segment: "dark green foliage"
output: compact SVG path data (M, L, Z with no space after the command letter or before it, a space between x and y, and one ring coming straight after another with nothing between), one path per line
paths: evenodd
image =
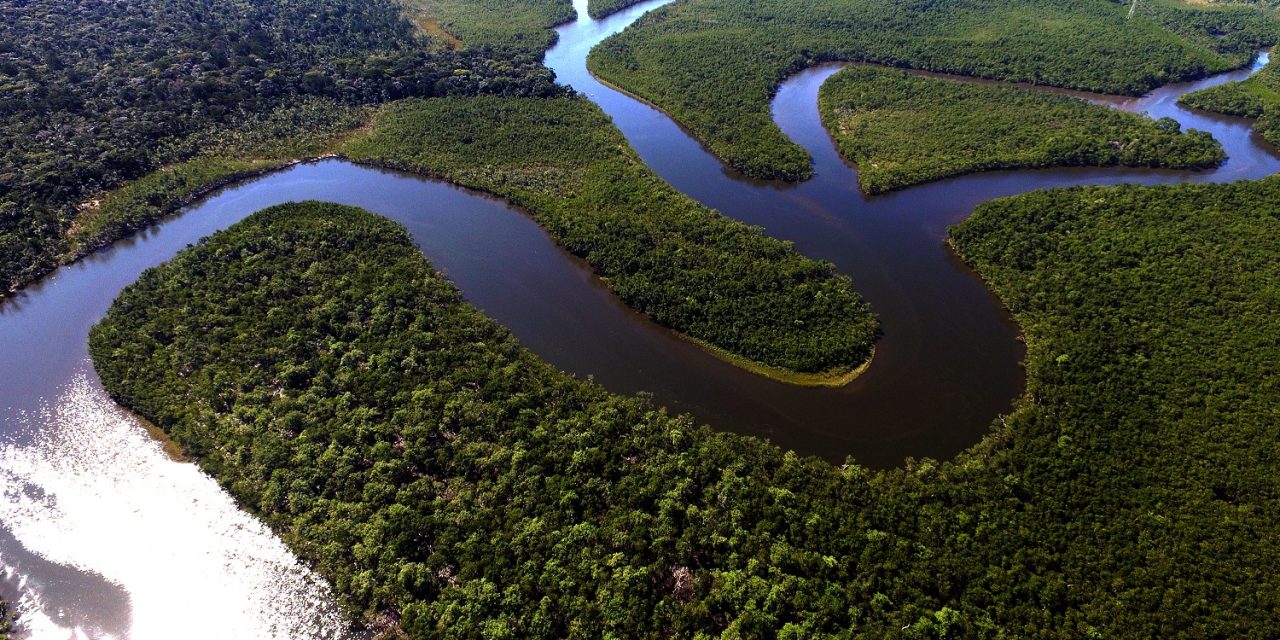
M756 598L768 581L783 588L747 624L770 627L802 610L826 612L800 628L835 630L854 586L844 567L825 558L809 544L830 534L860 540L863 531L826 517L791 518L839 499L853 515L869 490L859 471L841 473L820 461L799 459L751 439L714 433L559 373L519 347L509 334L462 302L455 288L435 274L396 224L345 206L308 203L273 208L209 239L130 287L91 335L91 351L112 395L151 418L330 580L355 610L397 622L414 638L656 637L663 628L688 638L718 615L705 608L718 599Z
M1258 119L1253 128L1265 139L1273 145L1280 145L1280 71L1275 62L1269 62L1263 69L1245 80L1225 84L1184 95L1180 100L1180 104L1203 110Z
M647 0L589 0L588 5L588 12L591 17L596 19L600 19L627 8Z
M51 268L68 251L66 234L80 211L76 205L166 164L186 161L197 153L187 138L208 139L225 130L243 130L268 113L320 98L344 106L373 103L408 96L490 93L505 95L553 95L561 92L534 53L487 49L429 52L391 0L328 0L244 3L231 0L150 0L103 2L96 0L2 0L0 8L0 120L0 292L26 282Z
M946 177L983 170L1064 166L1130 166L1196 169L1217 166L1226 158L1221 146L1206 132L1181 133L1177 122L1170 119L1155 121L1143 116L1091 104L1080 99L1028 89L922 76L903 71L852 66L831 77L819 92L819 103L824 121L843 156L858 164L858 175L864 191L876 193Z
M952 232L953 243L1012 309L1029 337L1028 394L1035 400L1004 429L1013 442L993 457L989 479L968 489L981 497L1000 484L1018 511L989 520L993 570L979 581L993 602L1038 601L1044 631L1071 620L1074 628L1096 627L1103 637L1273 637L1280 633L1280 621L1263 613L1280 607L1280 574L1272 570L1280 556L1280 479L1274 471L1280 448L1280 286L1280 179L1230 184L1071 189L1035 193L986 205ZM1008 583L1001 580L1008 569L1041 565Z
M199 155L188 161L165 167L107 193L80 210L73 225L66 233L66 258L84 255L157 221L216 188L281 167L302 158L316 157L328 151L340 137L363 125L370 116L370 109L341 105L331 100L315 98L249 118L236 127L209 130L182 140L182 146Z
M1279 446L1280 276L1280 179L1230 185L1059 189L989 203L953 232L952 242L1014 310L1028 337L1029 398L979 446L949 464L920 460L881 475L797 458L749 438L713 433L550 370L467 305L426 264L395 225L349 209L315 204L276 208L214 237L129 287L90 338L93 357L111 393L158 423L330 580L356 610L402 626L412 638L1196 638L1277 637L1280 631L1280 480L1274 472Z
M1137 94L1172 80L1193 78L1244 64L1258 45L1275 42L1280 28L1270 12L1244 7L1229 10L1153 5L1128 21L1124 4L1102 0L935 0L905 3L889 0L688 0L656 10L653 16L604 43L591 54L590 65L602 77L666 109L728 163L751 176L792 180L807 178L812 171L806 151L789 141L771 121L768 102L783 77L820 61L847 60L1114 93Z
M868 359L877 323L846 277L835 275L831 264L811 260L755 229L722 216L674 190L643 165L600 109L584 98L516 99L484 98L413 100L389 105L375 120L370 132L341 149L350 158L434 175L502 196L524 208L568 250L587 260L624 302L667 326L745 359L788 370L810 373L850 370Z

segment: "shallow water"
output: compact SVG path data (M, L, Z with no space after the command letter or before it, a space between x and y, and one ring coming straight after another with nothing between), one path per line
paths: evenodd
M239 510L225 492L193 465L170 459L136 419L110 402L88 360L85 335L121 289L189 244L268 205L299 199L320 199L361 206L404 223L427 256L461 287L468 300L511 329L524 344L555 365L624 393L646 390L659 402L725 429L767 436L782 446L839 460L848 453L869 466L893 465L907 455L947 457L976 442L1022 390L1021 349L1015 328L985 287L942 247L945 228L990 198L1051 186L1261 177L1280 169L1280 162L1251 135L1246 121L1188 113L1173 104L1182 91L1245 76L1248 69L1188 86L1168 87L1138 101L1089 96L1121 108L1174 116L1185 125L1208 130L1225 145L1232 160L1209 173L1097 170L999 172L945 181L873 199L858 194L855 173L839 159L817 117L816 90L837 67L810 69L786 81L773 104L781 128L813 153L818 175L803 185L750 182L728 170L662 113L596 83L584 69L586 52L663 0L658 0L600 21L583 20L560 29L560 43L546 58L562 80L592 97L612 116L645 161L679 189L732 216L757 225L849 273L884 321L885 335L869 373L840 390L803 389L772 383L725 364L621 305L581 262L564 253L527 217L490 198L431 181L333 160L301 165L219 192L172 219L49 276L0 307L0 594L18 604L28 636L36 638L352 638L325 585L255 518Z

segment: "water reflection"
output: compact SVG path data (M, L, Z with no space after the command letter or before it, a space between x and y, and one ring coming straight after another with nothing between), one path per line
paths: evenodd
M0 520L8 529L0 538L0 561L6 576L7 595L15 599L23 626L31 636L48 637L161 639L188 638L349 638L345 621L333 604L328 587L303 565L259 520L241 511L218 485L191 465L172 461L127 412L115 405L92 379L90 371L81 371L39 410L19 413L10 425L29 432L26 444L0 446Z

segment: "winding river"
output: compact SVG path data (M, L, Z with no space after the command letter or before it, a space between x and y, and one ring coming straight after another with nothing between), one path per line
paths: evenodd
M559 29L560 42L546 57L561 81L588 95L610 114L644 160L678 190L789 241L805 254L831 261L851 277L882 318L885 334L869 372L843 389L806 389L773 383L724 363L618 303L584 264L559 249L531 220L497 200L438 182L333 160L304 164L213 194L181 215L49 276L0 306L0 594L16 603L29 638L355 638L334 605L329 587L299 562L277 538L192 464L170 457L140 422L108 399L87 357L86 334L121 289L189 244L271 204L302 199L329 200L363 207L404 223L427 256L453 279L469 299L547 361L621 393L650 392L656 401L722 428L767 437L785 448L880 467L897 464L906 456L948 457L979 440L995 416L1008 410L1024 385L1017 328L980 281L944 248L945 229L988 199L1047 187L1125 182L1219 181L1260 177L1280 171L1280 160L1252 134L1245 120L1187 112L1174 103L1185 92L1247 76L1265 63L1194 83L1168 86L1140 99L1083 96L1118 108L1174 117L1186 126L1208 131L1223 143L1231 159L1217 170L1202 173L1101 169L995 172L948 180L870 199L858 193L855 171L839 158L818 117L815 93L838 66L815 67L786 80L772 106L781 129L814 154L816 178L799 186L753 182L728 170L664 114L598 83L585 69L589 49L666 0L652 0L600 21L587 19L584 0L574 0L582 19Z

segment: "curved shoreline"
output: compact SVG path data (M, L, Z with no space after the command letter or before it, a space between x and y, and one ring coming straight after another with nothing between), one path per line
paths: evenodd
M5 504L7 519L0 531L0 554L22 555L6 536L11 528L38 553L65 560L71 581L98 597L93 602L71 601L72 612L100 625L113 604L148 624L190 624L216 612L222 633L245 628L245 602L258 598L287 607L299 593L307 605L273 620L304 624L323 614L324 592L302 591L293 566L278 539L265 534L189 464L177 464L103 393L77 342L107 303L145 268L274 199L357 200L408 221L426 254L487 314L508 327L543 359L622 393L652 390L656 403L722 429L769 439L777 446L839 462L847 453L868 469L899 467L904 457L971 460L998 446L1006 432L991 419L1032 400L1021 387L1019 332L995 295L944 246L942 229L984 200L1041 188L1090 184L1227 180L1274 172L1279 166L1271 152L1252 144L1246 123L1221 118L1223 132L1243 128L1239 151L1220 170L1197 174L1115 169L994 172L936 182L866 200L849 187L847 167L832 152L826 128L813 129L806 85L822 78L810 71L799 72L778 89L776 124L816 157L816 179L796 185L762 184L736 179L699 144L634 102L600 107L615 118L638 157L679 189L727 215L764 227L805 254L830 260L841 272L857 274L856 289L873 292L887 332L859 377L842 387L797 387L745 371L623 306L593 275L565 257L528 216L471 190L337 162L293 163L270 174L206 192L198 204L55 271L0 307L0 394L8 453L19 452L37 471L73 468L93 484L80 487L68 473L31 474L15 464L5 471L61 507ZM54 575L29 567L18 573L33 584ZM103 584L119 585L123 598L107 604ZM497 276L465 262L500 263ZM215 595L188 611L192 593ZM13 491L7 500L29 500L24 491Z
M850 227L913 225L913 217L902 214L927 202L924 224L934 230L967 218L973 206L992 199L1049 187L1128 182L1151 183L1229 179L1257 148L1237 156L1233 148L1223 148L1231 157L1220 167L1195 170L1113 166L998 168L965 173L868 197L860 191L856 168L839 154L824 122L816 116L820 133L815 133L808 113L817 113L817 91L826 75L855 62L819 62L784 77L776 88L771 106L775 124L810 155L816 175L807 182L793 183L755 180L744 176L660 106L596 74L584 44L573 45L573 39L607 31L615 34L623 28L580 17L579 24L562 28L566 52L548 52L547 61L561 83L569 84L601 106L622 130L643 161L680 190L720 212L766 228L770 235L795 242L800 253L829 260L847 251L864 234L872 253L891 255L894 251L925 252L919 238L895 248L878 238L894 231L850 232L853 243L832 240L805 230L793 231L792 216L813 213L847 221ZM934 364L931 349L920 354L918 345L937 343L939 338L918 339L914 336L941 332L913 327L946 324L951 310L922 315L910 297L952 294L948 292L906 294L904 289L915 285L894 283L894 276L885 277L873 299L865 270L897 269L900 256L884 262L858 257L836 261L839 272L853 276L855 285L877 312L895 306L895 317L880 315L887 334L877 345L875 367L863 367L848 393L876 394ZM1025 399L1025 373L1021 368L1026 338L1001 299L949 249L941 230L926 232L923 241L956 278L974 283L978 289L965 305L988 306L983 324L1005 328L984 333L1007 343L993 350L990 337L974 339L968 334L941 348L973 343L982 357L967 366L1001 357L1004 372L1017 371L1002 384L982 384L979 378L949 387L927 387L929 392L955 393L962 389L987 396L988 407L1001 404L995 397L1007 392L1004 409L988 409L984 419L971 418L972 440L940 457L948 457L981 441L990 431L991 420ZM1078 95L1131 111L1141 111L1146 103L1185 86L1222 81L1249 71L1247 64L1238 70L1165 85L1140 97ZM664 0L634 5L627 20L636 21L649 10L669 4ZM1176 118L1185 128L1204 128L1180 111ZM1079 94L1068 89L1029 85L1029 90ZM849 424L858 421L860 410L846 413ZM1017 83L971 78L975 81L1009 85ZM883 303L886 295L898 299L888 306ZM802 138L796 138L795 127L803 127ZM843 195L852 184L854 197ZM895 218L881 222L879 214Z
M875 357L875 345L871 347L870 353L862 364L851 368L840 368L820 373L807 373L770 366L732 354L715 346L682 333L673 331L676 336L697 346L708 354L745 371L779 383L800 387L819 388L839 388L851 384L871 367Z

